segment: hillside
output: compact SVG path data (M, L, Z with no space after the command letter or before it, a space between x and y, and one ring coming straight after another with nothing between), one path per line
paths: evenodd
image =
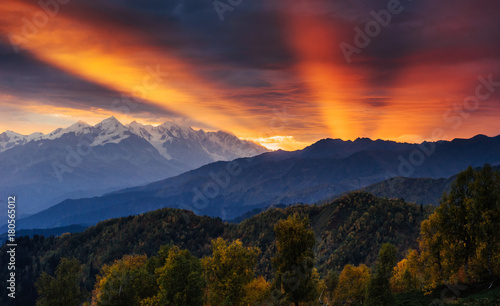
M187 125L166 122L158 126L144 125L134 122L124 125L115 118L111 117L93 126L81 121L66 128L59 128L48 134L36 133L27 136L8 131L0 134L0 173L5 174L0 177L0 199L4 199L8 194L14 194L23 199L23 205L19 207L19 212L33 214L68 199L74 199L96 196L128 187L137 186L171 177L212 162L222 160L226 161L241 157L255 156L269 150L252 142L240 139L230 133L220 131L216 132L208 132L193 129Z
M336 139L328 139L322 140L302 150L292 152L280 151L265 153L254 157L237 159L230 162L216 162L177 176L143 186L125 189L99 197L64 201L42 212L19 220L19 228L45 228L79 224L93 225L102 220L146 212L165 207L188 209L200 215L216 216L228 220L240 216L246 212L276 204L313 203L376 183L398 175L400 166L400 159L408 158L412 152L419 149L419 145L368 139L364 138L353 141L343 141ZM495 164L499 162L500 150L500 136L492 137L479 135L469 139L458 139L433 143L435 151L427 157L422 165L416 167L408 175L413 178L426 177L431 178L450 177L470 166L477 167L487 163ZM424 145L431 146L430 142Z
M210 254L210 241L218 236L229 240L241 239L245 245L256 245L261 251L257 273L267 276L271 273L270 259L274 253L274 223L296 212L309 217L316 236L317 265L321 274L325 275L328 269L340 270L344 264L373 263L379 248L383 242L391 242L398 246L400 258L409 247L415 247L420 222L430 214L433 208L407 203L403 201L382 199L366 193L356 192L321 206L307 205L300 205L283 208L272 208L239 224L224 223L220 218L203 217L184 210L166 208L139 215L103 221L81 233L65 234L58 238L50 237L46 238L36 235L32 238L18 238L17 244L24 246L16 258L20 277L19 301L24 305L31 305L36 297L33 281L44 271L53 272L61 257L74 257L84 264L85 278L88 291L92 288L95 276L101 266L127 254L155 254L161 245L172 244L190 250L194 255L201 257ZM4 264L7 259L5 245L0 251L0 264ZM0 277L6 277L6 271L1 270ZM6 297L2 296L2 305Z
M429 178L416 178L394 177L379 183L376 183L361 189L374 195L379 197L396 198L401 198L407 201L415 203L427 205L428 204L437 205L444 192L448 192L455 177L435 179Z
M444 192L449 192L452 184L456 178L456 175L446 178L432 179L434 178L416 178L398 177L390 178L381 182L370 185L359 190L370 193L378 197L381 197L395 199L402 199L414 203L428 205L426 204L438 205L441 198ZM494 166L492 170L500 171L500 166Z

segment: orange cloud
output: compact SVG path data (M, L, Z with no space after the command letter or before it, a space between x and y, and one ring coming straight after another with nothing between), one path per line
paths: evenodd
M220 90L216 86L192 73L196 67L169 53L146 44L141 38L131 33L111 27L101 28L99 24L91 24L75 19L68 18L63 14L64 7L60 8L61 12L48 20L44 25L36 29L37 35L25 35L23 18L28 18L31 24L37 26L31 16L43 12L39 7L16 1L8 1L0 9L1 16L10 16L0 26L1 32L15 34L10 38L23 49L27 50L41 60L79 77L133 96L138 99L169 109L212 127L221 129L236 130L243 136L256 136L255 129L259 124L240 107L236 107L238 102L224 99ZM103 105L103 109L114 109L111 105ZM233 116L236 111L239 116Z
M428 139L435 128L447 128L447 138L484 133L492 135L498 133L498 92L482 104L480 109L464 119L460 127L453 129L442 116L474 91L478 75L499 71L498 48L482 42L470 22L450 15L438 20L425 21L408 18L387 28L348 65L338 45L343 41L352 41L355 25L362 28L371 9L368 5L346 4L347 10L340 4L337 13L327 6L332 3L326 0L300 1L274 1L279 7L281 27L277 38L284 39L287 50L281 50L282 46L271 48L271 55L254 61L267 64L254 68L248 58L244 65L234 68L230 58L223 68L220 63L180 53L179 49L162 46L139 30L94 11L92 5L77 1L61 6L58 13L44 21L43 12L36 2L7 0L0 8L0 30L36 58L75 76L118 92L132 95L143 103L177 113L200 123L200 127L228 130L243 138L261 140L263 144L277 148L301 148L306 144L325 137L348 139L363 137L387 139ZM34 130L36 112L41 123L49 120L51 114L62 114L61 118L82 119L92 123L110 115L126 122L133 116L119 111L128 105L114 105L114 99L109 104L83 110L45 105L40 101L17 101L21 109L31 116ZM244 31L249 44L261 33L246 24L233 23ZM238 54L252 58L256 53L270 50L260 46L252 46ZM227 40L216 47L220 54L234 56ZM156 123L154 114L136 113L147 123ZM293 58L276 65L271 61L283 54ZM461 7L466 13L477 14L485 12ZM12 102L0 96L0 105ZM461 41L464 30L470 38ZM279 114L285 105L289 114ZM210 78L211 73L218 76L217 80ZM367 9L366 14L355 10ZM203 38L214 38L214 33ZM266 26L275 22L267 20Z

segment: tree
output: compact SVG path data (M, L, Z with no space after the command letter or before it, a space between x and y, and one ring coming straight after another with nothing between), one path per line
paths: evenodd
M475 256L478 241L475 232L474 226L477 226L476 222L470 222L478 217L474 214L473 203L473 184L475 177L474 169L470 168L458 174L456 180L452 184L451 189L449 194L444 194L439 207L436 210L438 224L438 229L449 243L448 247L450 251L451 260L455 265L455 273L459 268L463 264L467 273L470 260Z
M283 292L284 298L289 302L296 304L314 300L319 296L318 288L319 278L314 265L314 257L313 248L315 244L315 238L314 233L310 226L308 218L301 218L296 214L290 216L285 220L280 220L275 226L277 252L273 261L276 271L274 287Z
M367 295L367 305L382 305L380 306L396 304L395 303L391 290L390 282L397 259L396 257L397 253L397 248L393 245L389 243L384 243L380 249L375 268L375 274L371 278L368 286Z
M337 288L339 280L339 276L337 272L333 271L329 271L324 281L324 289L322 293L321 297L323 297L328 301L332 301L335 290Z
M83 301L86 295L80 290L80 285L82 278L82 270L79 261L75 259L62 258L55 272L55 277L43 272L35 285L37 289L39 296L37 300L37 306L69 306L76 305Z
M272 284L268 282L261 276L254 279L249 283L245 287L245 296L242 301L242 305L263 305L270 297L271 292Z
M492 169L487 163L481 170L475 171L470 167L466 170L458 174L456 179L452 184L449 194L444 194L439 206L429 218L421 223L418 252L412 252L412 258L408 257L409 268L411 268L415 277L412 281L418 286L433 289L445 281L455 283L482 279L487 272L490 276L499 274L500 270L500 227L500 174ZM401 284L402 274L398 273L399 280L394 282ZM412 284L408 287L413 288Z
M422 277L420 271L419 253L415 250L409 250L407 257L400 261L396 266L394 270L393 275L390 280L392 292L398 292L413 291L421 289L422 281Z
M360 305L364 303L366 298L366 290L371 277L370 271L367 266L362 265L355 267L349 264L345 266L340 275L338 284L334 294L335 305Z
M500 253L500 230L499 226L500 222L500 175L497 171L496 174L488 163L480 171L476 172L475 179L473 186L473 199L472 212L469 214L470 218L469 222L473 223L473 228L474 234L479 242L479 252L480 260L484 262L487 269L490 275L494 274L493 255Z
M143 300L141 305L168 305L177 306L186 305L190 306L203 305L203 298L204 282L201 264L199 259L195 257L187 250L181 250L177 247L173 247L168 252L168 256L165 260L164 266L157 269L155 273L157 278L157 282L159 286L159 293L153 297Z
M126 255L121 259L116 261L111 265L104 265L97 279L93 293L92 301L92 305L117 305L115 306L139 305L142 300L155 294L157 288L154 276L146 269L147 257L144 255Z
M418 261L422 266L426 287L430 289L435 287L440 284L445 277L445 268L449 262L444 259L448 256L444 253L449 251L444 246L448 244L448 241L443 237L443 233L439 227L440 224L439 219L441 216L435 212L430 216L428 220L424 220L421 225L419 241L420 257Z
M207 300L210 305L240 305L245 297L246 293L245 288L254 279L254 271L256 264L259 251L255 248L251 247L244 247L239 239L229 244L220 237L212 241L212 256L203 258L202 263L205 273L207 284Z

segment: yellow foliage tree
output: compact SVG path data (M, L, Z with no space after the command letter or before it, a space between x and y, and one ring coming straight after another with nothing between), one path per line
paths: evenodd
M421 264L419 261L419 253L415 250L409 250L407 257L400 261L394 269L393 275L390 280L391 284L391 290L394 292L401 292L419 290L423 288L424 281L423 280L423 275L421 271Z
M264 305L265 301L269 300L271 292L272 284L268 282L261 276L251 281L251 282L246 285L244 290L245 292L245 296L242 301L244 305Z
M365 301L367 287L370 280L371 274L369 269L366 265L354 266L349 264L344 267L338 279L338 284L334 294L334 305L356 305L363 304Z
M157 288L154 276L148 272L146 268L147 258L145 255L138 255L132 256L126 255L121 259L116 261L111 265L104 265L101 272L98 276L92 298L92 305L118 305L122 306L133 305L139 305L141 300L148 297L153 296Z
M211 305L240 305L245 297L246 293L245 289L249 283L251 283L254 277L254 271L257 260L257 256L259 252L257 248L243 246L241 241L237 240L228 244L224 239L220 237L212 241L212 256L203 258L202 263L205 273L207 284L207 302Z

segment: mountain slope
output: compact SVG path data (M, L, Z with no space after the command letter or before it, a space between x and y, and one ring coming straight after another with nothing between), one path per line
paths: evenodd
M456 174L448 178L433 179L431 178L415 178L397 177L391 178L375 184L362 188L361 191L369 192L375 196L396 199L403 199L407 201L424 205L429 204L438 205L441 198L444 192L449 192L451 187L452 182L456 179ZM492 168L498 171L500 170L500 165Z
M220 218L200 217L189 211L165 208L137 216L108 220L91 227L81 233L65 234L57 238L45 238L38 236L31 238L18 238L18 244L23 246L23 252L19 252L17 260L18 269L24 272L18 277L19 302L24 305L31 305L36 296L33 284L42 271L53 272L61 257L76 257L84 266L87 289L92 289L96 274L101 266L120 258L126 254L145 254L150 256L156 253L161 245L170 244L187 249L199 258L210 254L210 240L219 237L230 240L241 239L245 245L253 245L261 250L258 264L257 273L268 277L272 275L271 259L275 252L274 237L274 223L294 213L309 217L317 241L315 249L318 270L324 276L328 270L337 270L345 264L373 264L381 244L385 242L392 242L398 247L400 259L408 248L415 247L420 223L432 212L432 207L423 207L402 201L381 199L369 194L357 192L345 196L325 205L300 205L283 208L272 208L237 225L222 222ZM0 265L5 264L7 247L3 246L0 250ZM6 277L7 270L0 270L0 277ZM3 292L0 303L4 302L7 298Z
M65 199L87 197L101 195L111 191L144 184L174 176L207 163L219 160L231 160L239 157L256 155L268 151L263 147L248 141L241 140L230 133L197 131L188 126L183 126L168 122L156 127L134 123L125 126L112 116L93 126L80 121L65 129L59 128L48 134L35 133L25 136L8 131L0 134L0 195L2 200L11 194L17 195L22 203L19 207L20 213L34 213L56 204Z
M383 145L377 144L376 150L364 149L369 148L377 142L360 139L346 144L349 153L341 153L331 149L324 150L325 142L339 142L335 140L321 141L301 151L290 152L280 151L267 153L250 158L237 159L231 162L216 162L171 178L139 187L125 189L100 197L63 202L41 213L19 220L19 226L52 227L76 224L92 224L108 218L137 214L164 207L174 207L192 210L196 213L230 219L234 218L254 209L266 207L275 204L312 203L353 190L359 189L395 176L401 164L401 157L409 156L419 146L387 142L388 150L382 151ZM470 166L481 166L485 163L498 163L500 156L500 137L478 136L468 140L441 141L435 144L436 148L435 152L426 158L423 164L414 168L412 176L431 177L447 177L455 174ZM333 151L332 156L328 156L328 151ZM346 152L343 148L340 152Z
M382 182L374 184L361 189L364 191L371 193L376 196L380 197L395 198L401 198L407 201L422 204L427 204L438 205L440 199L445 191L448 192L455 177L438 179L424 178L413 178L397 177L395 178L391 178Z

